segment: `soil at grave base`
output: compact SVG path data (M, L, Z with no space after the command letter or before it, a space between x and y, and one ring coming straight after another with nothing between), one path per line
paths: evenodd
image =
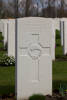
M6 95L0 96L0 100L16 100L15 97L15 95L13 94L9 94L11 95Z
M1 98L0 100L15 100L17 99L11 98Z
M46 96L46 99L44 100L67 100L67 96L61 97L63 96Z
M1 100L16 100L13 98L9 99L11 98L6 98L4 99L0 99Z
M67 97L56 97L46 96L46 99L44 100L67 100ZM1 100L17 100L13 98L3 98L5 99L0 99Z
M54 93L53 96L47 95L45 99L46 100L67 100L67 95L63 97L61 95ZM1 98L0 96L0 100L16 100L15 97L16 96L2 96Z

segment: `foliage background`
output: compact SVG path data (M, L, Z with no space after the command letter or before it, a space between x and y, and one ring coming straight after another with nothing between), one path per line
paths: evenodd
M15 18L17 14L16 15L17 11L16 9L18 6L18 17L22 17L35 16L47 17L47 18L51 17L52 18L59 17L59 18L63 17L67 17L67 0L18 0L18 4L17 5L17 0L0 0L0 18ZM8 2L5 2L6 1Z

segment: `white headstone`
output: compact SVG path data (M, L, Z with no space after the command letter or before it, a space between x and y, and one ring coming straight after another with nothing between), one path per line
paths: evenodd
M63 46L63 40L64 28L64 21L60 21L60 28L61 40L61 46Z
M2 34L4 38L4 47L6 45L7 41L7 32L8 26L7 28L8 20L9 19L3 19L1 20L3 24L3 33Z
M0 32L2 32L2 36L3 36L4 30L4 25L2 21L0 19Z
M33 94L39 94L37 93L46 95L48 94L52 94L52 64L51 51L52 35L52 21L47 19L35 17L35 18L30 17L32 18L25 18L17 19L17 38L16 43L17 49L16 54L17 52L16 65L17 63L16 76L16 88L17 100L27 99L27 98Z
M8 25L8 56L14 56L15 58L15 19L10 19Z
M51 56L52 54L52 60L55 60L55 44L56 46L55 41L56 36L55 32L55 28L54 24L55 26L55 21L53 19L52 24L53 28L52 33L52 46L51 44L52 47L52 51L51 49L52 53Z
M5 22L4 23L4 47L6 45L7 41L7 30L8 26L6 25L9 23Z
M64 34L64 22L67 21L67 18L61 18L60 21L60 31L61 35L60 33L61 37L61 45L62 47L64 43L62 42L64 42L63 38Z
M67 21L64 21L64 34L63 39L64 37L63 41L64 39L64 46L63 44L64 48L64 55L66 55L67 53Z
M60 19L58 18L56 18L54 19L55 23L55 30L60 30Z

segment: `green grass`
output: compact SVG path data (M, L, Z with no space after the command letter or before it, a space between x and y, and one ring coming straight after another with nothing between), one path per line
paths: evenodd
M53 64L53 89L58 89L60 86L60 84L67 84L67 62L65 61L54 61ZM58 56L62 57L63 53L63 47L61 46L60 35L59 31L56 31L56 51L55 49L56 54L55 52L56 58L57 56L60 57Z
M56 46L61 46L61 42L60 39L57 39L56 42Z
M15 86L14 88L15 82L15 67L0 67L0 94L4 94L8 93L6 94L10 93L14 93L15 91ZM61 82L62 83L64 83L62 84L67 83L67 62L66 61L62 62L63 61L56 61L58 62L53 62L53 89L58 88L59 88ZM6 93L6 91L7 91L7 92Z
M6 54L6 51L0 51L0 57L3 57L1 56Z
M64 62L60 61L55 61L57 62L53 62L53 80L58 80L67 81L67 62L65 60Z
M1 67L0 65L0 95L12 93L16 92L15 91L15 67L14 66L12 67Z
M63 47L61 46L57 46L59 47L56 47L55 51L55 55L58 56L60 55L61 57L63 54Z
M0 95L12 93L15 93L15 67L14 66L10 67L9 66L7 67L0 66ZM0 41L0 48L3 49L4 47L4 46L3 42ZM0 51L0 56L1 58L3 54L6 54L6 51ZM0 40L4 40L3 39L2 34L0 32Z
M4 46L3 42L0 42L0 48L2 48L3 50Z
M3 37L1 31L0 34L0 40L3 40Z
M61 39L60 35L60 31L56 30L56 47L55 52L55 56L62 56L63 54L63 47L61 46L61 42L60 37Z
M53 62L53 88L59 88L59 87L61 83L64 84L64 83L67 84L67 61L57 61Z

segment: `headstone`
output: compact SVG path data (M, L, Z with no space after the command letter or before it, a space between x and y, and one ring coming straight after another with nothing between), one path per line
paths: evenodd
M63 48L64 46L64 55L67 55L67 21L64 21L64 36L63 37L64 43Z
M0 19L0 32L2 32L2 36L3 36L4 30L4 25L2 21Z
M2 34L4 38L4 46L6 46L7 42L7 32L8 26L7 28L8 20L9 19L3 19L1 20L3 24L3 33Z
M64 21L60 21L60 28L61 40L61 46L63 46L63 40L64 28Z
M10 19L8 25L8 56L11 56L15 57L15 19Z
M52 20L42 18L34 17L35 18L32 17L28 18L23 18L17 19L17 24L16 29L17 33L16 40L17 38L16 43L16 49L17 47L16 52L17 56L16 61L16 91L17 100L27 99L30 96L34 94L43 94L45 95L50 94L51 96L52 92L52 61L51 52L52 36L52 31L53 29L52 24Z
M51 49L52 53L51 56L52 54L52 60L55 60L55 44L56 46L55 41L56 36L55 32L55 28L54 24L55 26L55 21L53 19L52 24L53 28L52 33L52 46L51 44L52 47L52 51Z
M7 33L8 25L7 27L8 23L6 20L4 23L4 47L7 43Z
M60 19L58 18L56 18L54 19L55 23L55 30L59 30L60 32Z
M64 42L63 38L64 34L64 22L67 21L67 18L61 18L60 21L60 31L61 35L60 33L61 37L61 45L62 47L64 43L62 42Z

